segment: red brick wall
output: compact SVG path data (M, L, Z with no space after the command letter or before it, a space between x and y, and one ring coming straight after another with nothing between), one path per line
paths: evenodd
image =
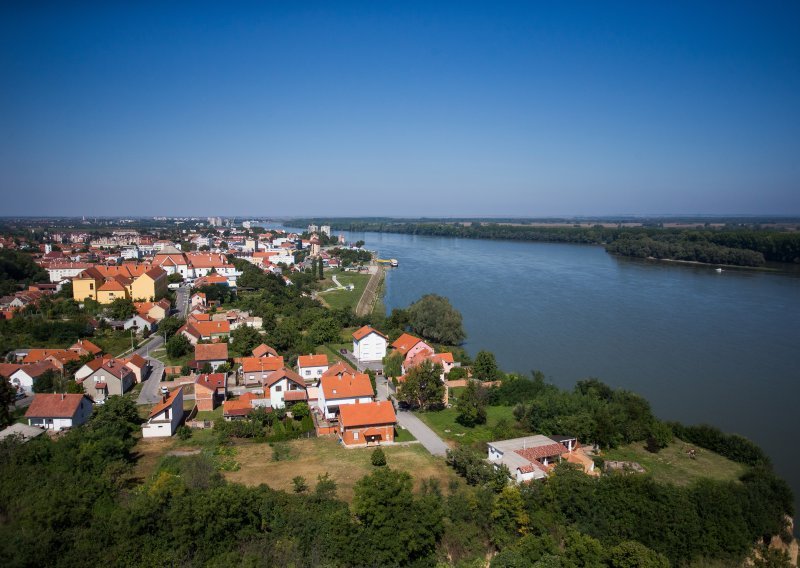
M384 425L386 426L370 427L348 428L341 427L343 431L340 434L346 446L347 445L361 445L366 444L366 439L364 435L365 430L378 428L377 429L381 431L381 436L380 443L384 443L393 442L394 438L394 425ZM358 439L354 439L354 432L359 432Z

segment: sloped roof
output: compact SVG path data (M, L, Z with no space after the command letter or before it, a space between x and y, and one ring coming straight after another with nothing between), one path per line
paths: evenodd
M83 350L94 355L102 353L102 349L87 339L80 339L68 349L75 351Z
M393 344L392 342L392 347L404 354L406 353L422 340L421 339L407 333L403 333Z
M21 365L16 372L25 372L29 377L35 378L50 370L56 371L57 367L49 360L45 360L43 361L39 361L35 363L27 365Z
M327 376L323 375L320 381L320 386L326 400L347 398L366 397L371 397L375 395L368 375L364 374L356 374L352 375L346 374L342 376Z
M267 372L272 372L280 370L284 365L284 361L283 357L245 357L241 359L242 369L242 373Z
M341 405L339 408L339 419L341 424L346 428L390 424L396 423L396 417L392 403L387 401Z
M195 361L207 361L228 360L228 347L227 343L216 343L214 344L197 344L195 347Z
M195 380L195 387L200 386L205 387L211 390L215 390L219 388L226 388L227 376L223 373L213 373L209 374L200 374Z
M58 394L40 393L35 395L33 401L24 415L28 418L71 418L75 415L79 408L82 400L86 396L83 394Z
M263 343L258 346L252 350L252 355L255 357L263 357L266 355L271 355L276 358L278 355L277 351L271 347Z
M102 362L101 369L105 370L115 377L120 379L133 372L125 363L125 361L117 359L109 359Z
M382 333L376 330L368 325L366 325L355 331L352 335L355 340L358 341L371 334L374 333L386 339L388 338Z
M226 334L230 333L230 324L226 321L199 321L192 324L195 329L203 336L211 336L214 334Z
M0 363L0 377L4 377L9 378L15 372L20 369L21 365L17 364L5 363Z
M312 354L308 355L302 355L298 357L298 368L313 367L327 367L329 363L327 355L323 354Z
M131 364L138 368L143 368L147 366L147 362L141 355L137 354L133 354L132 356L125 360L126 364Z
M284 378L297 384L305 389L305 383L301 376L293 371L284 367L268 375L264 382L264 387L270 387Z
M180 392L182 391L182 387L178 387L169 393L168 397L166 399L154 406L149 415L148 418L152 418L159 414L172 405Z

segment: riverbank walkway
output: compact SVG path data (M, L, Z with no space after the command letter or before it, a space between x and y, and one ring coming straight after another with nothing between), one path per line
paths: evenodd
M385 269L383 266L373 265L369 267L371 276L357 305L355 311L356 316L364 316L369 314L372 310L376 301L381 282L385 274Z

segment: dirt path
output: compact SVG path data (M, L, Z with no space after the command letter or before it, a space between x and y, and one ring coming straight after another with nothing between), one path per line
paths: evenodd
M377 299L377 295L380 285L385 273L385 268L382 266L372 266L370 269L372 274L364 291L357 305L355 312L356 316L363 316L368 314L373 308Z

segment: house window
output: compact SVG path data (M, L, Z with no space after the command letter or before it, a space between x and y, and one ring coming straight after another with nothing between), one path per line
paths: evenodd
M90 290L94 290L94 283L89 283L89 288Z
M305 375L307 376L311 375L311 371L309 370L305 370Z
M359 432L357 431L356 430L353 434L353 438L354 440L358 440L359 438Z
M279 385L275 387L275 392L280 392L282 391L282 387Z

